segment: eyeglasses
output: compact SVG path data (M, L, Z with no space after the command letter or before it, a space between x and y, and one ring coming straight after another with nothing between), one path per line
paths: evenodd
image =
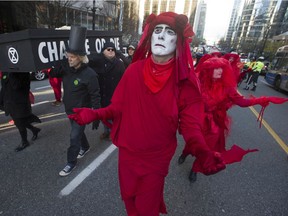
M108 48L105 50L110 51L114 51L114 49L112 48Z

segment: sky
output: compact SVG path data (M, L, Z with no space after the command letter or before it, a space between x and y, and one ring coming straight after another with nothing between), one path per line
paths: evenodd
M209 45L214 45L220 38L224 37L227 30L231 15L232 8L233 6L234 0L204 0L207 4L206 25L205 23L204 37Z

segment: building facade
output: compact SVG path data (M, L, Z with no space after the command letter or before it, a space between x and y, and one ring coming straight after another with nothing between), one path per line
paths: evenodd
M195 16L195 20L193 25L194 29L193 27L194 32L198 39L202 40L205 38L203 38L205 27L205 22L207 10L207 4L203 1L205 0L200 0L198 3L196 12Z
M288 13L287 8L288 2L284 0L244 0L243 6L238 7L238 19L236 16L232 16L231 19L228 32L226 38L230 42L231 46L236 47L239 52L253 53L253 55L258 56L264 54L266 42L270 40L275 36L288 31ZM242 5L242 0L235 0L237 3L237 5Z
M119 26L119 0L111 1L96 0L90 1L71 1L67 0L63 1L59 0L53 1L3 1L5 2L0 1L0 33L5 33L23 30L29 28L58 28L64 26L79 25L87 27L87 29L104 30L118 30Z

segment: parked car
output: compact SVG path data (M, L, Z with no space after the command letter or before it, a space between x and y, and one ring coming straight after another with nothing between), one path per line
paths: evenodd
M36 80L40 81L43 80L48 77L48 73L50 69L45 69L41 70L38 70L34 72L30 72L30 77L32 80Z
M240 58L240 62L244 63L244 64L250 61L248 60L250 59L244 58Z

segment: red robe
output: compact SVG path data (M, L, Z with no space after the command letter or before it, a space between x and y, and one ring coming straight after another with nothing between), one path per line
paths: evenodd
M232 105L237 105L241 107L247 107L255 105L254 99L247 99L242 96L237 92L235 88L229 87L231 88L226 88L223 92L222 97L216 96L214 98L210 96L206 96L205 102L204 135L207 144L210 148L212 150L222 153L225 164L228 164L241 161L244 155L250 152L257 151L256 149L250 150L244 150L239 147L234 145L230 150L226 151L226 137L229 132L230 126L230 120L227 114L228 109L232 107ZM192 170L195 172L201 171L197 160L194 162ZM221 87L217 86L218 90Z
M176 133L178 129L183 136L185 140L189 144L194 155L202 151L208 150L201 131L201 126L203 114L203 107L202 98L195 77L194 80L187 79L182 81L177 85L174 72L165 85L159 92L155 94L150 91L144 83L142 68L144 68L145 60L141 60L134 63L128 67L116 89L113 96L111 105L105 108L97 110L101 120L106 119L112 119L113 123L111 135L114 144L119 147L119 175L121 194L122 198L125 202L128 215L134 215L150 207L151 203L156 203L155 215L166 212L163 196L164 184L164 180L168 173L169 165L172 158L175 152L177 141ZM137 197L136 210L134 205L135 197Z

